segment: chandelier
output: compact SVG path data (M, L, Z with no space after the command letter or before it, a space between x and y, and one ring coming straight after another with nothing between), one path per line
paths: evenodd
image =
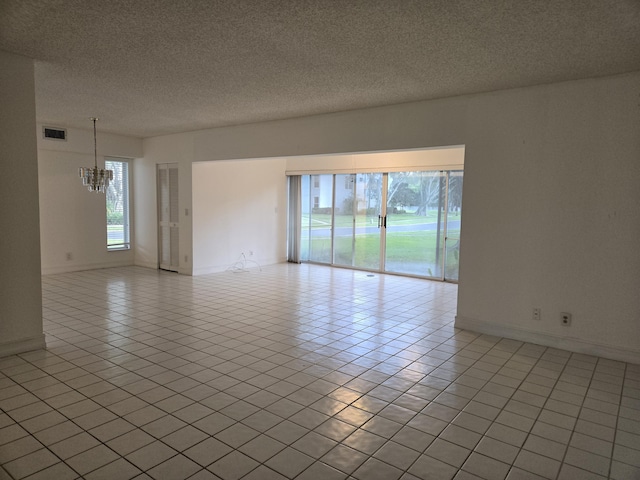
M79 168L79 175L82 179L83 185L87 187L90 192L100 192L104 193L109 185L110 181L113 180L113 170L99 169L97 163L97 151L96 128L96 121L99 119L92 116L94 137L94 167L83 167Z

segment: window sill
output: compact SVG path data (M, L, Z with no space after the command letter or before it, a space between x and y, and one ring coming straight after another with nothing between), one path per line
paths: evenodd
M126 251L131 250L130 246L121 246L123 247L119 247L107 248L107 252Z

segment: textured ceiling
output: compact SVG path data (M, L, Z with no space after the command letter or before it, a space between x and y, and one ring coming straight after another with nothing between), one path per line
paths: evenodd
M620 73L640 70L640 0L627 0L170 0L0 0L0 49L35 58L37 119L41 122L70 127L90 128L89 116L100 116L100 130L142 137L221 126L310 115Z

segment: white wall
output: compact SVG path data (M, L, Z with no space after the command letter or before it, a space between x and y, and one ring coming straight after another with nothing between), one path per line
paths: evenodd
M40 229L42 264L42 273L47 274L115 266L132 265L134 261L134 250L106 251L106 231L105 194L91 193L83 186L78 174L78 167L94 166L94 149L93 130L67 129L67 142L42 138L42 125L37 125L40 204ZM98 121L97 147L98 151L98 166L104 166L104 156L133 158L142 156L142 140L137 138L100 133ZM136 195L132 186L131 196L134 206ZM67 260L67 253L71 253L71 260ZM132 234L132 241L135 249L135 238ZM90 129L92 123L86 119Z
M640 363L640 134L640 118L637 100L640 92L640 74L567 83L481 96L470 103L468 118L475 120L467 127L462 250L457 326ZM564 328L560 323L560 311L573 313L573 326ZM538 322L531 320L533 307L542 308L542 319Z
M0 51L0 146L0 162L3 181L0 191L0 222L2 229L0 236L0 263L2 270L0 277L0 357L29 350L45 347L42 317L42 292L40 270L40 240L38 218L38 169L36 139L34 131L35 119L35 97L34 68L32 60Z
M463 169L464 163L464 146L451 146L450 147L392 151L349 154L315 155L291 157L287 157L287 173L291 175L322 173L360 173L370 171L383 171L390 172L422 170L426 169L433 170L446 170Z
M223 271L240 259L244 252L247 267L272 264L286 261L286 192L285 159L265 159L238 161L193 163L193 274L199 274Z
M465 144L465 176L460 278L457 326L640 363L640 251L637 247L640 234L640 117L638 112L640 73L408 104L281 121L208 130L175 137L183 142L186 162L407 149ZM573 326L561 327L559 315L562 310L573 313ZM542 319L536 323L531 319L532 307L542 308Z

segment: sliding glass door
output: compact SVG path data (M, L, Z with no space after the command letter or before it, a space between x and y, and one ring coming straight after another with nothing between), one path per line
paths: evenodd
M444 276L447 280L458 281L459 265L460 232L461 226L463 177L463 171L449 171L447 192L448 210L447 226L445 240L445 269Z
M457 281L458 277L459 241L462 193L462 171L405 171L388 173L380 172L344 174L302 175L302 260L374 271L378 271Z
M393 172L388 175L386 246L386 254L385 271L438 278L442 278L441 259L444 246L444 229L441 215L444 198L446 174L438 171L426 172Z
M301 189L301 197L302 201L301 210L301 259L321 263L332 263L333 207L333 174L324 174L322 175L308 175L302 176Z
M337 265L350 266L358 268L376 270L380 269L381 247L382 191L382 173L367 173L365 174L341 174L335 176L336 193L335 204L334 255L333 263Z

